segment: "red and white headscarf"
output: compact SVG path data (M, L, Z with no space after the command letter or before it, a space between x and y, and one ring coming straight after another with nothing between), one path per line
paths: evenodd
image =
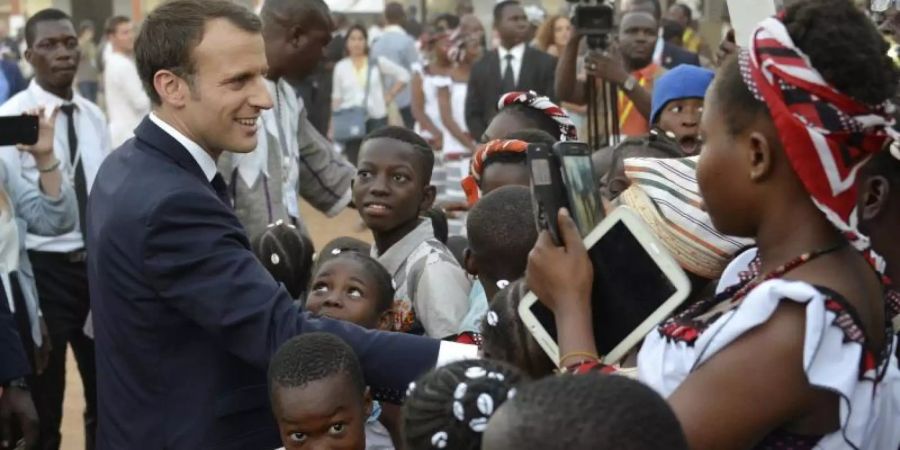
M504 140L496 139L478 148L472 157L470 164L469 175L460 182L467 198L467 201L470 206L475 204L480 197L480 188L479 186L484 169L485 161L492 155L503 153L516 153L523 154L527 151L528 143L520 140Z
M868 249L868 239L857 230L856 201L856 175L860 167L874 154L883 149L892 132L892 105L888 102L878 105L866 105L833 88L812 65L808 57L795 45L783 23L777 18L764 19L752 34L749 49L742 51L739 57L741 71L744 81L756 98L767 105L789 161L815 204L858 250Z
M566 112L560 107L554 103L546 96L539 96L535 91L529 91L525 92L510 92L502 95L498 103L498 110L513 104L522 104L531 108L541 111L552 119L558 124L560 131L560 136L554 136L562 141L577 140L577 131L574 123Z

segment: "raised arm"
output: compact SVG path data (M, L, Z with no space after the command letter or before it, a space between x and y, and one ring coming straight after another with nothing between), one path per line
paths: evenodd
M557 62L555 77L555 93L559 101L563 101L582 104L586 102L586 98L584 82L577 79L576 75L577 69L578 52L581 38L578 34L573 32L569 41Z

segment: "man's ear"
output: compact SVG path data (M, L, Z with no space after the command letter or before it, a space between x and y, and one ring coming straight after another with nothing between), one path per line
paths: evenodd
M876 175L868 178L860 187L860 217L861 221L867 221L875 219L885 211L887 202L890 195L890 183L884 176Z
M429 185L424 188L424 193L422 201L420 204L419 213L430 210L434 204L436 197L436 187L432 185Z
M765 133L754 131L749 134L746 138L749 142L749 150L747 154L749 171L749 176L752 181L760 181L765 179L772 173L774 166L774 154L775 148L769 138Z
M24 53L24 57L27 62L33 66L31 59L32 59L33 54L33 50L30 48L26 48L26 49Z
M153 81L153 86L163 103L169 103L176 107L180 107L184 106L186 99L190 94L189 92L190 88L187 81L168 70L159 70L154 74Z
M477 265L475 261L474 255L471 249L467 247L464 251L464 263L466 271L471 275L477 277L478 275L478 270Z

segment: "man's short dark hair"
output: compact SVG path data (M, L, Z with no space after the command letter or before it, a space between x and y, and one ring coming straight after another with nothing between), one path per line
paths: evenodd
M387 138L397 140L412 146L419 158L421 174L426 185L430 184L435 160L433 151L428 143L419 135L413 131L404 127L392 126L388 126L374 131L370 133L364 138L363 143L370 140L380 138Z
M500 22L503 13L506 7L513 6L521 6L520 2L516 0L506 0L500 2L496 4L493 10L493 19L495 25Z
M123 24L131 22L131 19L125 16L117 15L118 16L113 16L108 19L105 24L105 33L108 35L114 34L119 26Z
M270 396L274 392L276 387L287 388L296 388L335 375L342 374L348 376L356 392L363 393L366 387L359 362L355 354L348 344L331 334L320 332L298 335L284 343L277 351L271 361L268 372Z
M687 19L689 24L693 19L693 13L690 7L685 4L681 3L676 3L674 6L680 9Z
M385 18L389 24L403 24L406 20L406 13L403 6L399 3L395 2L389 2L385 7Z
M583 375L565 375L548 377L519 388L515 397L505 403L495 418L504 415L502 423L508 448L524 450L554 448L607 448L623 450L687 449L687 443L675 414L663 398L649 387L635 380L620 376L591 373Z
M153 85L153 78L159 70L168 70L189 81L195 70L192 52L202 40L207 21L218 19L225 19L244 31L258 34L261 30L261 21L252 11L226 0L175 0L159 6L147 17L135 42L135 56L138 70L145 89L153 104L160 105L161 100Z
M504 186L493 191L482 198L473 206L466 219L469 247L481 261L490 261L489 267L478 267L479 271L493 279L513 281L524 276L529 253L536 243L538 234L535 226L531 193L529 188L522 186Z
M25 25L25 36L27 47L31 48L36 40L36 25L43 22L50 22L64 20L71 22L71 16L60 10L51 8L39 11L28 19Z
M305 25L320 24L328 28L331 12L327 4L322 0L266 0L263 5L260 15L263 17L271 17L282 22L287 22L293 25ZM346 16L341 15L345 21Z

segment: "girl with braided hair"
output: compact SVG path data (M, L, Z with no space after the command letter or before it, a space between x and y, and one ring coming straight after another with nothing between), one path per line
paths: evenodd
M408 450L444 449L453 450L477 450L481 448L481 438L491 416L503 403L514 396L516 387L526 380L525 376L515 368L504 363L487 360L465 360L446 365L427 374L412 384L403 408L404 439Z

